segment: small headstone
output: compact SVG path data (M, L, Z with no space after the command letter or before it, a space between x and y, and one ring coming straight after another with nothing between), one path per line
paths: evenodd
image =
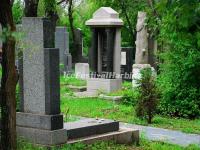
M75 72L76 78L82 79L85 80L89 78L90 71L89 70L89 64L87 63L76 63L75 66Z
M132 79L132 68L134 56L133 54L134 48L132 47L122 47L121 56L121 73L123 76L122 75L123 80L127 80L128 81Z

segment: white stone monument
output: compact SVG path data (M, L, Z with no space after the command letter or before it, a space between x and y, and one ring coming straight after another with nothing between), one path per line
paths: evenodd
M89 72L90 74L89 69L89 64L87 63L76 63L75 66L75 74L76 78L82 79L85 80L89 78Z
M123 21L119 18L119 14L116 11L109 7L102 7L96 11L93 15L93 18L87 21L86 25L91 27L93 35L92 36L92 45L89 54L89 61L90 67L94 74L96 74L96 77L93 76L93 77L87 80L87 89L90 91L96 91L101 90L105 92L110 92L115 91L121 89L122 80L119 76L121 72L120 68L121 66L121 28L123 25ZM109 74L109 78L107 75L105 78L105 74Z
M156 74L155 70L151 65L151 64L153 65L152 59L154 54L153 55L154 48L156 51L156 47L155 47L152 49L152 44L148 42L153 39L150 39L149 37L148 30L147 32L147 27L145 22L147 17L145 12L138 12L138 17L136 29L137 33L136 42L135 41L136 46L135 63L132 68L132 81L133 87L137 87L137 80L141 78L141 70L145 69L146 68L151 68L151 71L152 69L154 75ZM154 44L153 45L155 46Z

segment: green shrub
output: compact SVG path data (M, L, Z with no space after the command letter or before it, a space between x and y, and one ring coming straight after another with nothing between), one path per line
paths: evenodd
M122 102L123 104L135 106L138 100L139 95L139 91L136 89L128 89L130 90L125 90L123 93Z
M140 79L137 81L139 86L138 85L139 96L138 103L137 101L136 108L136 114L139 118L146 119L148 123L152 123L152 121L154 114L155 114L158 102L158 96L155 81L155 76L152 75L152 71L151 68L146 68L142 70L141 71L141 79Z
M200 18L199 20L200 12L200 6L198 1L194 0L188 1L171 1L171 3L161 2L157 3L158 12L160 16L158 28L159 30L159 40L160 46L160 50L159 56L161 60L162 64L160 66L160 74L158 78L158 83L161 93L161 102L159 107L160 113L165 115L188 118L192 119L200 116L200 83L199 85L200 77L200 34L199 30Z

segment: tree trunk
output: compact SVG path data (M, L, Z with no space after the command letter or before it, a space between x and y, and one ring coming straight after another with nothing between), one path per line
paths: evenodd
M75 33L75 31L73 23L73 0L69 0L68 12L70 27L71 32L72 36L73 47L73 51L71 51L72 57L73 60L71 61L76 62L77 59L78 61L78 57L79 55L77 51L78 47L78 44L76 38L77 40Z
M37 11L39 0L24 0L25 2L25 11L24 9L25 13L24 11L26 17L37 17Z
M131 22L129 17L127 11L126 7L125 2L124 0L119 0L119 3L121 7L122 11L124 14L128 24L130 33L131 33L131 37L133 42L133 46L135 46L136 34L134 33L134 29ZM135 55L135 52L134 53Z
M4 43L3 41L2 54L2 73L0 98L1 106L1 117L2 121L1 140L1 149L6 150L16 150L16 95L15 97L17 79L16 75L15 62L15 39L12 35L12 32L15 32L16 29L13 21L12 10L10 0L1 0L0 3L0 22L2 26L2 28L8 29L6 39Z

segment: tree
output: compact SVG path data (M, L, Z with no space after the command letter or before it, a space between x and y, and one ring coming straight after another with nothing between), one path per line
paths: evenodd
M1 149L6 150L16 150L16 99L15 94L17 79L15 65L15 38L13 37L13 33L14 31L15 33L16 29L13 19L12 10L12 5L10 1L11 0L1 0L0 3L0 22L2 26L4 35L4 38L2 50L2 70L1 89L0 93L1 115L2 124L1 137Z
M200 21L200 2L196 0L185 1L183 0L178 1L172 0L168 0L166 1L157 1L154 5L154 10L156 7L156 11L159 17L151 17L149 24L152 24L152 30L158 30L158 39L159 47L161 47L162 51L159 50L159 57L161 60L160 69L160 73L158 79L159 86L161 93L161 97L159 109L162 114L175 117L182 117L192 119L200 117L200 86L199 82L200 78L200 35L199 31ZM151 13L154 14L154 11Z
M74 24L73 11L73 0L69 0L68 11L69 22L72 36L73 44L73 50L72 55L73 61L74 63L76 59L77 61L77 58L79 55L77 51L78 46L77 43L75 32Z
M152 122L153 117L155 113L158 103L158 96L155 81L155 76L152 71L151 68L146 68L142 70L141 71L141 79L140 79L137 81L139 84L138 90L140 94L139 93L138 101L136 107L136 114L138 117L146 119L149 124L153 123Z

